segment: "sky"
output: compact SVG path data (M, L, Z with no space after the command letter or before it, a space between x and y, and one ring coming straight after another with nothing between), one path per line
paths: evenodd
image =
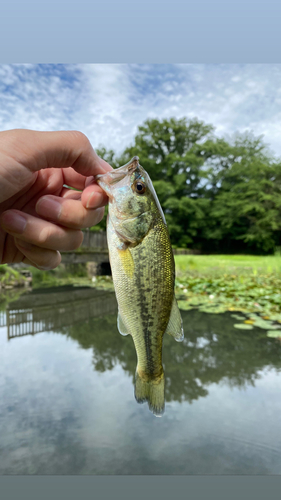
M214 126L216 136L229 138L238 132L250 131L256 136L262 136L272 153L281 158L281 64L59 64L16 64L8 65L0 64L0 131L15 128L27 128L37 130L52 130L75 129L84 132L90 140L94 148L104 146L108 149L112 149L118 154L132 143L138 127L148 118L196 118Z

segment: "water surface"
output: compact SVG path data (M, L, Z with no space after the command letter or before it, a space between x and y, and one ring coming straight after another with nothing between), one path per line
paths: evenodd
M119 335L116 325L117 306L114 294L83 287L63 287L55 289L37 290L17 296L13 293L0 306L0 474L281 474L281 344L277 339L266 338L266 331L256 328L250 331L237 330L232 326L236 321L229 313L214 315L193 311L182 311L185 334L184 343L177 343L169 336L165 336L163 354L166 379L166 410L163 418L155 418L146 405L138 405L134 398L133 382L136 364L136 356L132 338Z

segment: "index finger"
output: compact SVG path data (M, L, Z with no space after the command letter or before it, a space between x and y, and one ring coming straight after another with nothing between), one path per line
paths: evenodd
M64 168L71 167L80 174L86 177L104 173L113 168L103 160L99 158L88 139L83 133L76 131L62 131L46 132L18 129L19 130L5 131L1 132L1 149L9 153L12 147L14 160L31 171L34 172L47 168Z

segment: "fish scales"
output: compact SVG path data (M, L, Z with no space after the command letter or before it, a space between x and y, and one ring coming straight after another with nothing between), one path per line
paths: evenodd
M162 374L162 339L169 320L174 293L174 261L168 234L160 217L152 229L148 233L140 244L133 248L129 249L134 265L135 272L132 277L127 274L120 259L120 252L112 239L117 237L109 226L108 237L110 252L110 260L115 289L121 315L128 330L133 337L138 359L138 369L147 374L156 376Z
M164 373L162 363L162 348L163 336L166 331L178 341L183 339L182 321L174 294L175 264L168 231L164 215L151 181L147 173L140 165L136 156L128 164L113 171L97 177L97 181L109 196L109 210L107 224L107 235L110 261L118 306L118 329L122 335L132 335L137 355L137 363L135 387L135 399L141 403L147 401L150 409L157 417L164 413Z

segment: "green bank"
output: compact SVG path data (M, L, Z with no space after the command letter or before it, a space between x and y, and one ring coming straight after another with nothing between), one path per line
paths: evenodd
M252 255L175 255L176 269L178 277L185 273L194 274L198 273L203 274L213 274L232 273L250 275L248 274L267 273L279 273L281 276L281 255L258 256Z

